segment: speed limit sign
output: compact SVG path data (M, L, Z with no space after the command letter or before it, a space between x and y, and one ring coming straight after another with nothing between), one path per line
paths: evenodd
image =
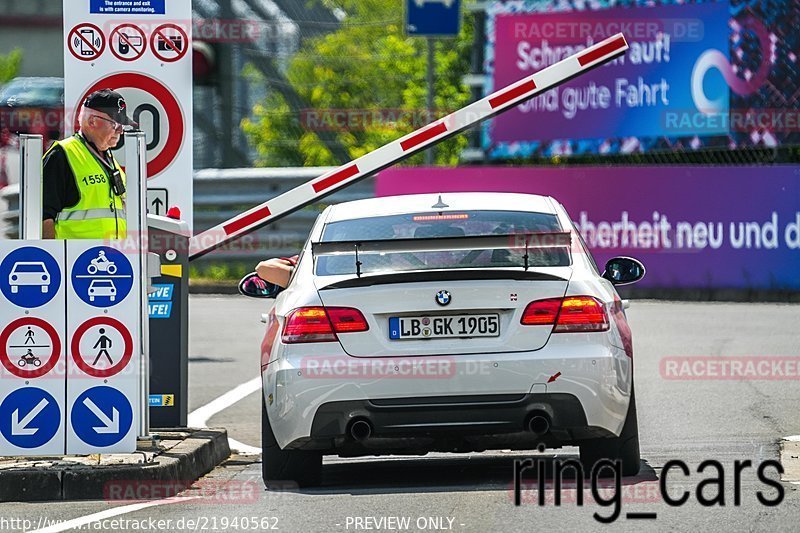
M101 79L88 88L78 101L82 102L88 94L103 88L113 88L125 98L126 104L133 119L145 133L147 152L147 169L148 179L156 178L173 164L180 152L184 141L185 123L184 113L176 97L169 89L156 79L139 73L120 73ZM124 149L120 145L114 152L115 158L124 166Z
M178 206L191 231L193 214L192 69L192 10L190 0L161 2L162 9L153 11L143 9L140 2L115 2L121 5L112 10L95 8L103 2L76 2L72 0L62 0L64 4L64 20L65 36L74 28L71 37L72 51L64 50L65 89L64 100L66 109L65 136L79 130L78 120L81 106L87 95L96 90L111 89L119 92L125 99L128 114L145 134L148 188L165 191L171 205L159 206L161 214L170 207ZM121 144L114 151L114 157L125 167L124 149ZM95 44L87 28L94 29L94 35L105 35L105 44ZM119 18L127 13L128 18Z

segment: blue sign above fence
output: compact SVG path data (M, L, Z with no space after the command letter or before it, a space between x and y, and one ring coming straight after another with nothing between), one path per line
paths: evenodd
M165 6L166 0L138 0L134 1L128 0L91 0L90 5L90 14L114 14L137 15L161 15L165 14Z
M460 31L460 0L406 0L406 31L408 35L436 37L455 37Z

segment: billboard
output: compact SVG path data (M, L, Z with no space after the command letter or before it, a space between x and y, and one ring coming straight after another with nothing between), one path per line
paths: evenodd
M597 167L484 167L424 168L403 167L384 170L377 177L376 196L385 196L420 193L441 193L446 204L448 192L516 192L549 195L564 205L601 268L610 257L625 255L640 259L647 267L647 275L637 286L654 288L800 290L800 166L737 166L693 167L685 166Z
M800 69L797 62L798 37L791 31L800 21L800 4L754 1L745 9L725 1L653 5L640 1L632 6L616 7L617 1L598 3L603 9L588 10L564 9L565 3L520 1L492 3L487 16L486 94L545 67L620 30L626 35L631 48L625 56L566 85L542 95L492 120L483 127L482 144L489 158L499 159L597 153L602 154L642 152L656 150L692 150L707 147L771 146L800 142L800 112L790 103L800 84Z

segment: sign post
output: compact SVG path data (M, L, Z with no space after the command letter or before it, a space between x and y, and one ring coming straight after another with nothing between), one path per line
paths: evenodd
M126 208L127 238L119 240L66 240L67 290L67 329L69 341L67 367L67 427L66 454L103 453L122 453L136 451L137 436L147 436L147 344L146 293L148 283L146 263L147 253L146 225L142 225L144 214L145 152L144 132L125 134L128 163L126 168L127 182Z
M40 239L42 230L42 169L43 139L41 135L22 134L19 139L20 145L20 200L19 233L21 239Z
M434 69L435 53L435 38L456 37L460 30L460 0L406 0L406 33L411 36L426 36L427 52L427 70L426 74L427 86L426 106L429 120L434 120L434 111L435 73ZM425 164L429 166L434 165L434 145L425 151Z
M118 91L125 99L129 115L139 124L139 129L145 133L148 187L161 191L153 199L152 213L164 214L170 205L177 205L191 227L193 218L192 173L192 71L190 51L192 47L192 17L191 0L144 0L133 2L117 2L109 0L94 0L77 3L73 0L64 0L64 35L68 36L64 53L65 75L66 136L77 130L77 116L85 96L96 90L109 88ZM128 166L127 151L121 144L113 153L123 166ZM171 204L162 205L168 198Z
M64 453L65 363L65 280L62 268L64 261L64 241L13 241L0 241L0 364L0 456L57 455Z

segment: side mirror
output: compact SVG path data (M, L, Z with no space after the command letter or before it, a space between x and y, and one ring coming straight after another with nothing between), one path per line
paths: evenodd
M633 283L638 281L644 277L645 273L645 268L642 263L635 259L628 257L616 257L611 259L606 263L604 272L601 276L615 285L620 285Z
M267 282L262 279L254 272L247 275L239 282L238 289L239 293L245 296L257 298L275 298L283 289L277 285Z

